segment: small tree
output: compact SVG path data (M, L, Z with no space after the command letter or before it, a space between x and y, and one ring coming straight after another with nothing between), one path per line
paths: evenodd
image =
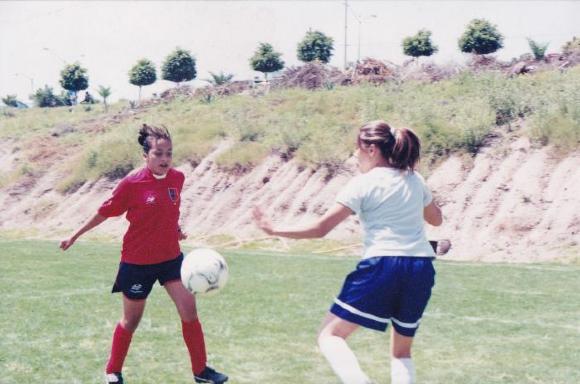
M88 77L86 68L81 67L80 63L76 62L77 63L65 65L67 66L61 71L61 78L60 83L63 88L73 93L73 103L76 104L77 100L77 92L88 88Z
M332 55L334 39L319 31L308 31L302 41L298 44L297 51L297 55L298 59L304 62L310 62L316 60L318 60L324 63L328 63Z
M431 39L431 32L427 30L420 30L416 35L404 38L402 44L404 55L411 56L417 59L421 56L430 56L438 51L438 47L434 45Z
M535 41L530 38L527 39L531 51L537 61L544 60L545 56L545 53L548 47L549 43L539 43Z
M2 102L7 106L12 107L18 107L17 95L7 95L6 97L2 98Z
M195 78L197 73L196 70L196 61L189 51L178 48L176 50L167 56L162 66L162 79L175 82L178 87L181 81L189 81Z
M467 53L471 53L479 55L489 54L495 52L503 47L503 35L498 31L496 26L484 19L473 19L468 25L466 30L459 40L458 44L461 51Z
M103 99L104 106L105 108L105 112L109 111L108 110L107 98L111 95L111 88L109 87L105 87L101 85L100 85L98 89L98 93Z
M268 43L260 43L259 47L254 54L250 59L250 64L252 68L256 71L264 73L265 78L267 82L267 74L269 73L278 71L284 68L284 62L281 58L281 53L274 51L272 45Z
M209 71L211 77L210 79L206 79L204 80L215 86L223 85L226 84L230 83L232 79L234 76L234 74L229 74L222 72L221 71L218 75L210 71L210 73Z
M138 99L140 102L141 96L141 92L142 86L153 84L157 80L156 74L156 70L154 64L150 60L146 59L141 59L130 69L129 73L129 82L133 85L139 86L139 94Z

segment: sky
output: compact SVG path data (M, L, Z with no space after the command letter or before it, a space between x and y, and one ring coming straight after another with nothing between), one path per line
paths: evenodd
M142 89L144 98L172 87L173 83L159 79L161 65L165 57L178 46L190 51L196 58L198 75L193 84L199 87L209 76L209 71L233 73L235 80L251 79L261 74L250 69L249 60L260 42L269 42L280 52L287 66L299 65L295 47L309 29L321 31L335 39L335 52L330 64L342 68L345 54L345 0L327 1L0 1L0 96L15 94L26 103L32 90L48 84L60 93L60 71L66 63L78 61L89 71L89 91L95 95L99 85L112 87L112 100L137 98L138 88L128 83L128 71L140 58L148 58L157 65L158 82ZM459 52L457 42L469 21L475 18L484 18L495 24L504 36L504 48L497 53L498 59L507 60L529 51L527 36L539 42L550 42L548 52L557 51L574 36L580 36L580 1L362 1L348 0L347 5L346 55L348 61L356 61L359 54L400 64L408 58L402 54L401 41L421 29L428 29L440 51L430 59L438 63L464 62L466 55Z

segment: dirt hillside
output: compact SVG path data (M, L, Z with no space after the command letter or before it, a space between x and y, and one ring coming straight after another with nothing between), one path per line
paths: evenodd
M578 257L580 238L580 152L559 156L551 147L534 148L526 138L503 138L489 143L475 158L452 156L436 167L428 177L428 182L443 207L445 222L441 228L429 228L430 238L450 238L454 245L447 258L462 260L530 262ZM240 239L258 238L264 236L256 230L250 219L251 207L256 204L263 205L276 221L289 224L303 222L324 212L330 206L341 187L355 172L352 159L344 165L344 169L332 174L325 168L315 171L298 166L294 161L286 161L273 154L252 170L241 174L223 171L215 164L214 159L231 144L224 141L194 169L188 163L178 168L186 173L186 182L182 196L182 222L192 241L216 234L225 234ZM63 195L54 190L54 185L63 175L54 168L37 179L24 179L0 189L0 231L17 231L23 234L58 239L86 221L109 195L116 182L103 179L84 185L73 194ZM328 235L349 245L361 239L358 223L354 217ZM95 234L120 239L127 222L120 218L110 220L95 230ZM11 170L17 160L13 155L10 142L4 142L0 149L0 171Z

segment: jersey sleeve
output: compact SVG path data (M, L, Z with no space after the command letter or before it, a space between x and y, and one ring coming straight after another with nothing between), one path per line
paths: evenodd
M121 215L127 211L129 205L130 189L130 183L125 179L123 179L112 192L112 196L102 204L98 210L98 214L105 217L112 217Z
M355 177L351 179L339 193L336 198L336 202L352 210L355 214L360 215L362 208L362 204L364 195L361 187L361 182L360 177Z
M179 173L179 190L181 194L185 180L185 176L184 173L180 172Z
M423 177L419 174L417 173L419 179L421 183L423 191L423 206L426 207L433 201L433 198L432 193L426 182Z

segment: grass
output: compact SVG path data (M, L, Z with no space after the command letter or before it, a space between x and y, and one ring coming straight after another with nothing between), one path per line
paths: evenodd
M580 335L580 281L577 277L580 267L571 265L518 265L439 262L436 288L416 340L414 355L421 383L574 383L580 381L578 340ZM3 384L22 383L100 383L113 328L120 314L120 298L109 293L118 260L119 245L99 243L80 243L66 253L58 252L56 242L0 240L1 275L0 362ZM220 295L199 298L199 310L205 329L210 362L229 374L233 383L271 382L276 383L337 383L336 379L315 346L315 336L319 323L347 273L356 264L356 258L314 255L306 253L285 254L244 250L224 252L230 266L230 283ZM186 383L192 381L186 350L181 339L179 320L171 302L160 287L155 287L149 300L147 309L126 361L125 376L130 383ZM350 343L368 374L378 383L389 383L388 337L373 331L362 330L354 334Z
M135 137L142 122L168 126L173 133L176 164L191 162L197 164L221 140L228 138L236 143L216 160L226 169L245 169L254 165L273 150L294 155L301 164L315 168L341 164L352 152L357 128L364 122L382 118L398 126L411 126L423 140L423 153L427 164L454 152L475 154L493 129L511 129L522 118L530 120L524 133L541 144L552 144L568 151L578 149L580 142L580 66L564 72L551 71L508 79L504 74L491 72L477 74L463 73L451 79L431 84L413 82L389 83L383 86L356 86L310 91L299 89L276 90L263 97L239 95L217 98L209 102L179 97L172 101L147 107L135 114L122 112L122 105L117 103L106 116L99 105L87 112L80 108L35 109L14 112L14 117L0 116L0 136L22 150L28 169L37 174L45 169L42 156L36 156L40 150L39 142L49 142L61 152L66 151L70 160L61 166L67 175L58 188L62 191L71 190L83 182L101 177L117 178L141 163L141 156ZM95 124L103 125L97 133L93 129ZM56 138L51 135L64 129L63 133Z

